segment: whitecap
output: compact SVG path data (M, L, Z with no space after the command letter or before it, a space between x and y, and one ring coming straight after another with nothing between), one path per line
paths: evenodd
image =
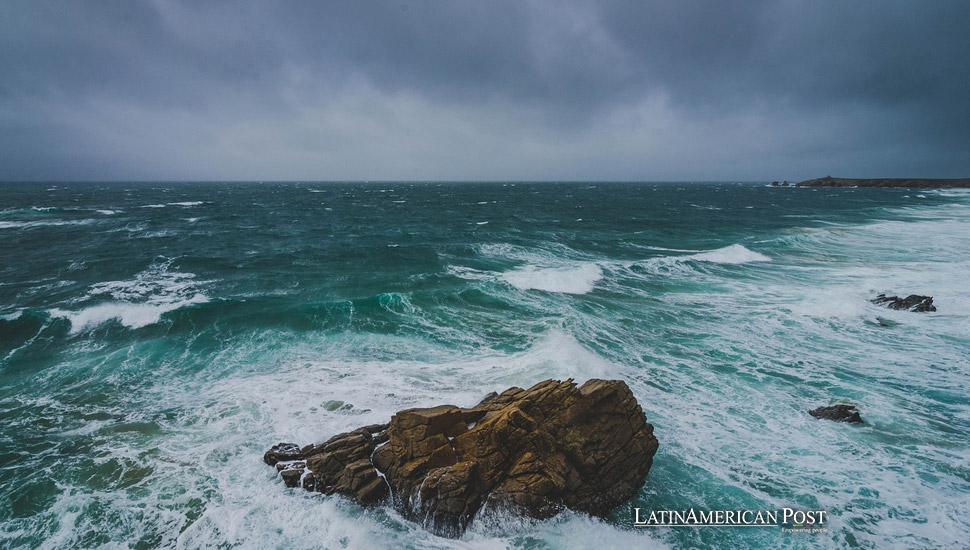
M59 210L70 211L76 209L67 208L63 208L55 206L31 206L31 210L39 212L50 212Z
M648 250L658 251L665 252L694 252L694 250L684 249L671 248L658 246L646 245L641 245L636 243L628 242L624 242L620 244L630 246L636 248L640 248Z
M522 290L539 290L551 292L574 294L585 294L593 290L596 282L603 278L603 272L599 265L592 262L573 266L547 267L527 266L502 274L501 278L513 286Z
M485 256L502 257L507 257L519 259L524 257L523 256L525 249L508 243L488 243L477 246L479 253Z
M13 321L18 319L23 315L23 310L18 310L11 313L0 314L0 320L5 321Z
M970 189L966 188L950 188L946 189L941 189L929 191L933 194L946 197L953 197L964 198L970 195Z
M752 262L764 262L771 261L769 257L765 255L751 250L739 244L734 244L729 246L714 250L703 252L689 256L688 258L694 260L722 264L740 264Z
M93 219L85 219L81 220L59 220L37 221L0 221L0 229L28 229L38 227L59 226L82 225L86 225L96 221Z
M172 202L167 204L170 206L175 206L190 207L197 206L201 205L205 203L205 201L188 201L184 202Z
M55 308L50 310L50 316L65 318L71 322L71 334L76 333L115 319L130 328L139 328L159 322L163 314L188 305L207 302L209 298L198 288L206 281L196 281L194 274L168 270L171 262L154 265L139 273L129 280L109 281L92 285L84 301L102 300L86 307L70 310ZM110 297L110 301L103 301L104 297Z
M497 274L490 272L483 271L464 266L453 265L449 265L445 268L447 273L456 277L468 280L492 280L496 278Z
M208 298L201 292L189 298L173 302L149 302L145 303L113 302L103 303L76 311L68 311L57 309L50 310L51 317L60 317L68 319L71 324L70 334L76 334L86 329L94 327L111 320L117 320L129 328L139 328L160 322L162 315L188 305L207 302Z
M163 230L147 232L137 237L144 239L158 238L171 237L177 235L177 231L171 230Z
M618 369L617 365L586 347L572 334L560 329L553 329L540 336L526 351L506 357L509 368L520 371L519 379L512 379L510 383L527 386L545 379L554 378L563 379L572 378L581 383L593 378L608 378L615 377Z

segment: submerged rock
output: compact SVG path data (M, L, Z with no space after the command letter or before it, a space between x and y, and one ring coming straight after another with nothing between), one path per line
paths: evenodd
M389 425L376 425L341 434L318 446L299 447L294 444L280 444L267 451L263 461L278 468L287 486L346 495L367 506L388 499L402 514L440 535L460 536L475 517L493 513L515 513L537 518L548 518L565 508L601 516L634 496L643 485L658 446L653 430L628 386L622 381L591 380L579 387L572 381L546 380L526 390L513 387L500 394L491 394L472 409L446 405L431 408L402 410L393 416Z
M933 298L928 296L916 295L910 295L904 298L896 296L887 296L884 294L880 294L875 298L869 301L875 305L882 305L895 310L905 310L917 312L935 312L937 310L933 304Z
M858 423L863 423L859 412L854 405L842 404L837 405L820 407L809 412L810 415L817 418L832 420L837 422Z

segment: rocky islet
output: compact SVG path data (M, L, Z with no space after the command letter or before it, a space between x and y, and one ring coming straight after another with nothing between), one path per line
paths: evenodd
M659 443L639 404L624 381L593 380L579 386L572 381L546 380L526 389L514 387L499 394L491 394L475 407L463 408L450 405L400 411L386 424L368 426L336 436L319 445L278 444L265 453L264 462L278 469L287 486L349 497L366 506L389 501L399 512L439 535L458 537L477 516L506 512L544 519L566 508L601 517L634 496L643 485Z

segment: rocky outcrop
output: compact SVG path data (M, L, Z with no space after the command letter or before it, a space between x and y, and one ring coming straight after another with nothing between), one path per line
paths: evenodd
M341 494L355 499L365 505L377 502L388 495L387 485L373 468L371 458L377 445L387 441L387 424L367 426L351 432L337 435L323 444L301 447L292 443L281 443L274 446L264 454L264 462L277 468L286 486L318 491L328 494Z
M472 409L449 405L399 411L387 425L369 426L337 436L320 445L301 446L281 443L268 450L263 460L279 470L286 486L348 496L365 505L387 501L407 517L440 535L459 536L474 518L493 513L513 513L546 519L565 508L602 516L640 491L659 444L638 402L623 381L591 380L579 387L572 381L547 380L527 389L511 388L500 394L492 394Z
M929 296L915 295L910 295L904 298L896 296L887 296L884 294L880 294L875 298L869 301L874 304L882 305L895 310L905 310L917 312L933 312L938 311L933 304L933 298Z
M863 423L859 412L854 405L842 404L837 405L820 407L808 412L812 416L818 418L826 419L838 422L855 423Z
M794 185L798 187L889 187L912 188L965 188L970 187L970 178L956 179L897 178L868 179L836 178L827 175L826 177L803 181Z

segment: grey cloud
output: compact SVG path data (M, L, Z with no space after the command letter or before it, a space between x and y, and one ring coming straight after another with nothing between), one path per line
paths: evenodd
M0 179L764 179L812 177L820 174L962 176L970 172L970 43L965 38L970 8L965 2L703 1L553 2L288 2L284 5L246 0L235 2L26 2L14 0L0 5Z

